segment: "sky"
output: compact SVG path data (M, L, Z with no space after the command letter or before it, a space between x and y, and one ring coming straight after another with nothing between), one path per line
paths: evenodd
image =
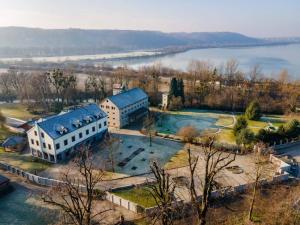
M115 29L138 30L156 30L166 32L208 32L227 31L236 32L255 37L277 37L300 36L300 0L0 0L0 26L20 26L46 28L71 28L94 29Z

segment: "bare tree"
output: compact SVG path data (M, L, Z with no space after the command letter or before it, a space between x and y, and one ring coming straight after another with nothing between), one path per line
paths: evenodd
M147 116L144 121L143 125L147 136L149 136L149 145L151 148L152 144L152 137L155 133L155 118L153 114L149 112Z
M149 185L150 187L150 192L155 201L156 205L157 205L157 209L153 215L153 224L155 224L159 219L161 223L163 225L172 225L174 221L175 209L176 211L175 204L175 196L174 194L176 185L172 182L170 175L170 174L166 173L166 171L158 166L156 162L154 162L150 168L155 177L156 183L154 184Z
M105 140L104 145L108 148L109 154L109 159L111 163L111 166L112 172L115 172L115 161L116 153L118 150L120 146L120 139L118 137L114 136L111 134L107 134Z
M206 217L209 205L211 199L211 195L217 176L225 168L235 160L236 155L231 153L225 153L214 148L213 147L214 142L214 138L210 138L207 146L203 146L203 159L205 163L204 168L204 177L200 178L201 188L202 188L201 195L201 201L198 201L199 197L197 193L197 188L198 186L196 182L197 175L196 170L199 160L199 156L193 158L190 149L188 151L188 156L190 175L190 183L189 187L191 200L193 207L196 211L198 219L200 225L206 225Z
M268 158L258 153L256 153L255 158L255 176L254 180L252 196L251 197L248 215L248 219L249 221L253 221L253 212L256 200L258 188L259 188L260 181L263 177L267 171L266 170L265 166L268 162Z
M43 194L41 198L46 203L59 208L63 212L62 216L63 224L89 225L96 224L100 224L103 214L111 209L103 209L100 211L96 212L95 207L95 200L99 193L96 186L102 181L103 171L97 170L92 159L89 149L83 148L78 154L78 155L74 161L74 168L70 168L67 172L63 173L62 178L62 182L51 188L48 192ZM77 179L74 179L74 174L71 174L71 170L73 173L74 171L78 172ZM105 194L100 191L100 195Z

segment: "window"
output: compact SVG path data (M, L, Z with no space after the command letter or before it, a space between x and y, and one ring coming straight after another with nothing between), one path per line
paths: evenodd
M86 130L86 135L89 135L89 129Z
M100 122L99 127L100 130L102 126L102 125Z
M72 136L72 142L75 142L75 136Z
M51 150L51 146L52 145L48 144L48 149Z
M79 133L79 139L83 138L82 137L82 133Z
M44 138L44 134L45 133L41 132L41 137Z
M60 144L58 142L56 145L56 146L57 151L60 147Z
M43 148L46 148L46 145L43 141Z
M35 136L37 136L37 131L34 131Z
M31 144L34 144L34 140L32 138L31 140Z
M66 140L68 139L64 140L64 144L65 146L68 145L68 140Z
M107 124L106 120L105 122L104 120L104 126L108 125Z
M95 126L92 127L92 132L95 132Z
M39 146L39 141L36 141L36 145Z

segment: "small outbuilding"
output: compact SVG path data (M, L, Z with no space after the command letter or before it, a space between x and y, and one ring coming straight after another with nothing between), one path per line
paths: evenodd
M10 152L18 152L22 151L26 144L26 138L19 136L12 136L8 138L3 142L2 147L3 147L5 151Z

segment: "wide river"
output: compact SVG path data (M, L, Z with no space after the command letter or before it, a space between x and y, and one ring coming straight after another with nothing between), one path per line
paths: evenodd
M137 68L146 65L151 65L158 62L165 66L182 70L187 70L189 63L193 60L197 60L208 61L220 68L230 59L236 59L239 63L239 68L247 72L252 67L255 65L259 65L263 73L264 73L270 76L275 76L281 69L287 69L292 77L296 79L300 79L300 44L293 44L289 45L268 46L252 47L221 48L197 49L171 55L127 60L121 60L112 63L115 65L119 65L126 64L135 68Z

